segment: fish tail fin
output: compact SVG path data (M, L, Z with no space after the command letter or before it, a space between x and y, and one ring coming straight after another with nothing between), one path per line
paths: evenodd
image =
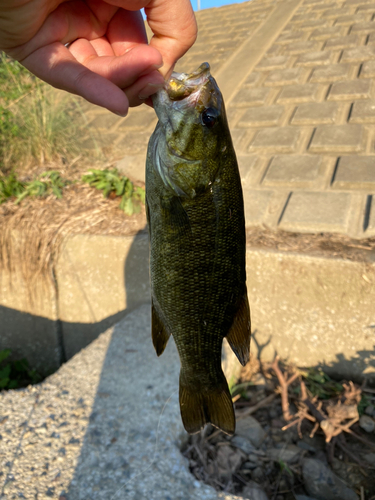
M181 369L180 378L180 386L179 395L181 415L184 427L188 433L193 434L198 432L208 423L210 423L227 434L233 435L235 430L235 418L233 405L227 382L222 372L219 381L213 388L203 388L197 387L193 384L186 383L183 369Z

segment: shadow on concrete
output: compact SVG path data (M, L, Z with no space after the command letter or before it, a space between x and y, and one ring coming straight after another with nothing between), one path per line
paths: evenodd
M375 342L372 349L365 349L357 351L355 355L349 358L343 353L335 353L335 361L324 362L313 365L298 365L298 368L304 370L311 368L321 369L331 377L337 381L344 380L350 380L361 385L365 379L367 385L375 386ZM262 343L258 336L258 330L253 330L251 339L252 345L250 350L255 356L258 361L270 361L269 351L264 357L263 352L268 346L273 350L272 361L279 354L277 350L272 344L272 335L269 335L266 341ZM288 357L281 357L282 360L288 363ZM367 327L373 329L373 325ZM375 331L374 333L374 343L375 341ZM293 361L289 361L294 365Z
M0 306L0 350L10 348L12 352L11 359L15 360L25 357L31 367L36 369L42 376L47 376L57 370L61 365L94 340L102 333L115 324L140 305L150 301L148 283L149 279L148 262L148 254L139 242L145 240L145 230L143 229L135 236L124 264L125 301L121 310L98 321L84 323L55 320L21 311L4 306ZM89 306L95 308L94 304Z

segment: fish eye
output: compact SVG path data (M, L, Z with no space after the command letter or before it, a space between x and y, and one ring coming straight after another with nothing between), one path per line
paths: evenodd
M203 125L204 125L208 128L212 128L215 124L218 117L218 113L216 109L209 107L204 110L201 115L201 120Z

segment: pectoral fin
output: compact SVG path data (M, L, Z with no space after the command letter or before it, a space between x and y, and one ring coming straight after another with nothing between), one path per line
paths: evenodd
M239 306L233 322L228 334L226 337L229 344L240 362L244 367L249 360L251 329L250 315L249 302L248 304L247 292L245 292Z
M152 327L152 339L154 347L158 357L162 354L166 346L170 336L158 314L158 313L152 301L151 329Z

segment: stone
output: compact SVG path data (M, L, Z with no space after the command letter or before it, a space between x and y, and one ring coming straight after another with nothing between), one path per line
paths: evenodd
M317 498L317 500L358 500L358 496L354 491L346 486L345 483L320 461L315 459L304 459L302 466L302 471L305 488L309 495Z
M361 36L367 34L369 34L375 31L375 21L367 21L369 22L354 23L351 28L351 33L360 33ZM364 48L366 47L361 47Z
M368 20L368 16L363 14L359 15L347 14L348 15L339 16L335 21L335 25L352 26L353 22L357 21L359 22Z
M332 38L328 39L325 45L325 49L331 49L333 50L338 49L355 47L359 45L359 36L354 34L353 35L349 35L345 36Z
M375 421L370 416L366 415L362 415L360 418L359 423L360 427L366 432L368 433L372 433L374 431L375 427Z
M321 27L321 28L325 27L330 23L323 19L317 19L317 20L309 20L299 25L299 30L306 30L310 31L313 28L317 28ZM308 13L307 16L310 19L311 19L311 13Z
M262 482L264 478L264 472L262 467L257 467L251 472L251 476L254 481L258 482Z
M365 408L365 414L371 416L375 416L375 409L374 405L370 404Z
M302 449L314 453L317 451L315 448L308 443L302 440L300 440L297 442L297 446Z
M230 441L233 446L235 446L241 450L248 455L249 455L256 450L256 449L252 443L245 437L236 435L232 437L231 441Z
M307 39L308 35L306 32L302 31L292 31L290 32L282 33L277 39L275 43L278 44L284 45L288 44L292 41L295 42L305 40Z
M329 65L334 62L335 56L332 51L314 51L316 52L311 52L300 55L297 60L295 64L297 66L304 66L309 67L321 65Z
M363 458L372 466L374 466L375 464L375 453L368 453L363 456Z
M263 58L256 68L258 70L271 70L279 68L285 68L290 58L289 56L276 56L268 58Z
M354 102L350 116L350 123L375 123L375 100L369 100L367 101L356 101ZM367 81L371 82L371 80L363 80Z
M259 448L265 438L266 434L262 427L259 423L253 416L248 416L244 418L237 421L235 435L241 437L249 439L252 444L257 448Z
M278 462L281 460L288 463L292 464L296 462L299 458L302 452L301 448L291 444L282 446L281 448L271 448L267 449L267 455L269 458Z
M309 147L309 151L315 153L325 152L330 153L351 153L364 151L365 132L361 125L322 125L317 127Z
M244 87L251 87L257 84L259 81L261 77L261 74L257 72L253 71L246 79L244 83Z
M275 70L270 72L264 82L264 86L277 86L286 85L299 84L303 83L306 73L303 68L286 68L288 69Z
M340 100L367 99L371 97L372 93L372 84L371 80L367 79L358 79L354 80L333 83L327 98L329 100Z
M375 60L369 60L362 65L362 68L360 73L360 77L363 78L370 78L375 77Z
M292 103L316 101L320 98L323 94L324 87L319 84L307 83L302 85L290 85L283 88L277 100L278 103Z
M348 49L343 50L342 56L339 62L358 62L370 60L375 58L375 46L361 46L356 48ZM374 25L375 27L375 22Z
M302 191L304 192L293 192L286 207L279 225L281 229L305 232L317 232L322 231L345 232L347 227L350 207L350 195L346 193L314 192Z
M305 125L328 124L336 123L340 115L341 108L338 104L331 102L324 102L322 103L303 103L298 106L292 118L291 123L293 125Z
M252 226L261 224L266 213L270 203L272 199L273 193L272 191L249 189L244 188L244 199L245 217L245 221L247 226Z
M270 93L270 89L264 88L242 88L236 95L232 101L230 106L236 107L257 106L261 106L265 104Z
M255 184L262 170L262 165L263 163L260 158L256 155L242 154L237 154L237 160L238 164L241 178L241 182L243 187L248 187Z
M268 500L268 496L267 495L260 485L254 481L248 481L244 489L242 490L241 495L242 496L249 499L254 500Z
M375 190L375 156L341 156L339 159L333 180L332 187L339 189L366 189Z
M317 51L321 50L322 46L322 42L318 42L309 40L305 41L293 42L288 45L284 46L283 51L288 54L294 55L306 53L306 52Z
M241 117L238 122L238 127L262 127L274 126L279 125L285 110L283 106L274 105L272 106L264 106L251 108L246 111Z
M287 127L276 127L272 128L267 128L259 130L248 148L249 152L262 151L266 151L278 153L291 153L296 150L300 142L301 131L297 128Z
M309 39L312 40L325 40L329 39L334 36L337 35L343 34L343 30L341 26L330 26L332 27L327 27L314 30L312 34L310 35Z
M315 184L322 169L322 157L309 155L275 155L272 159L265 176L262 184L266 186L282 186L280 185L299 187L308 187Z
M348 78L352 70L352 66L348 64L334 64L327 66L321 66L314 69L310 79L311 82L331 82L339 80L344 80Z

